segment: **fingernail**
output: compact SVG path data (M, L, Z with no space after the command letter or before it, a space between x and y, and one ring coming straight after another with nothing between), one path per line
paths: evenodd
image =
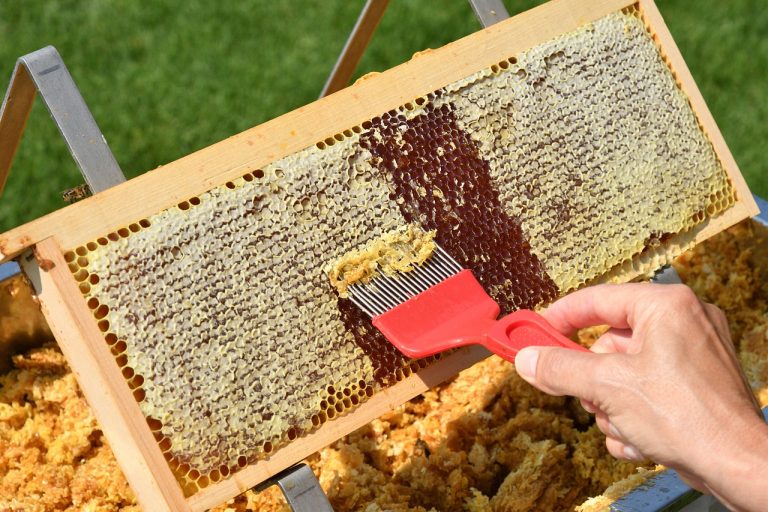
M519 351L515 359L515 366L518 372L526 381L535 381L537 364L539 356L539 349L528 347Z
M621 434L612 422L609 422L608 428L610 433L612 437L617 438L617 439L621 437Z
M638 450L634 447L630 445L625 445L623 450L625 458L632 460L639 461L644 459L640 454Z

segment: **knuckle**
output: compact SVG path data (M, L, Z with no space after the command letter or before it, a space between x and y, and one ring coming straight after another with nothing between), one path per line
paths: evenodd
M716 321L721 322L728 322L725 314L717 305L707 303L706 305L707 309Z
M643 311L650 315L657 320L661 318L666 318L671 315L676 315L683 311L695 314L704 314L704 308L703 304L696 295L691 288L683 284L666 284L649 287L639 300L639 310Z
M688 286L680 284L672 284L670 285L664 285L664 290L654 297L647 297L651 301L647 304L649 307L649 311L654 311L656 318L667 318L670 316L677 316L684 314L700 318L706 315L705 305L692 290Z
M690 287L680 284L673 285L669 285L669 289L668 292L670 297L669 301L678 306L687 307L693 309L702 307L701 301L699 299Z

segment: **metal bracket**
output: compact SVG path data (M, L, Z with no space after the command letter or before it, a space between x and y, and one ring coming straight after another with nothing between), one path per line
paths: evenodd
M279 486L293 512L334 512L316 477L310 468L305 463L300 463L277 474L252 489L259 492L273 485Z
M367 0L344 46L320 94L320 99L347 86L390 1L388 0ZM508 13L501 0L468 0L481 25L485 28L509 17Z
M346 87L375 31L389 4L389 0L367 0L321 92L320 98L324 97Z
M682 281L679 275L672 265L666 265L657 271L651 279L651 282L658 284L682 284Z
M52 46L48 46L23 56L18 59L0 111L0 194L4 187L37 92L39 93L51 116L58 127L74 159L91 191L97 193L125 181L125 177L57 50Z
M510 17L508 12L503 4L501 0L469 0L469 1L476 16L484 28L486 28L498 22Z

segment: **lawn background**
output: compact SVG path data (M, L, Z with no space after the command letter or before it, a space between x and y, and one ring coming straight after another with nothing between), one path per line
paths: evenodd
M0 90L6 89L16 58L51 43L58 48L124 172L130 178L315 100L364 2L360 0L216 0L0 0ZM768 10L762 0L658 0L658 5L753 192L768 197L768 162L761 154L768 140ZM0 232L61 207L60 192L83 181L43 104L37 100L0 203ZM356 74L385 70L409 59L416 50L439 47L480 28L466 0L393 0ZM531 0L505 0L510 13L517 13L543 2Z

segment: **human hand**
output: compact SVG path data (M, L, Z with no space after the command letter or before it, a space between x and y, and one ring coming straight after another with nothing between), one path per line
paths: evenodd
M739 367L725 316L716 306L701 302L687 286L678 285L627 284L595 286L575 292L554 303L543 314L554 328L567 335L580 328L606 324L611 327L592 347L593 354L552 347L528 347L518 353L514 364L520 376L542 391L555 395L572 395L580 398L585 408L596 415L596 424L605 435L608 451L616 457L634 460L649 459L676 469L691 484L700 490L714 494L726 505L750 510L768 504L768 486L745 488L751 482L761 483L757 475L768 470L768 432L747 382Z

